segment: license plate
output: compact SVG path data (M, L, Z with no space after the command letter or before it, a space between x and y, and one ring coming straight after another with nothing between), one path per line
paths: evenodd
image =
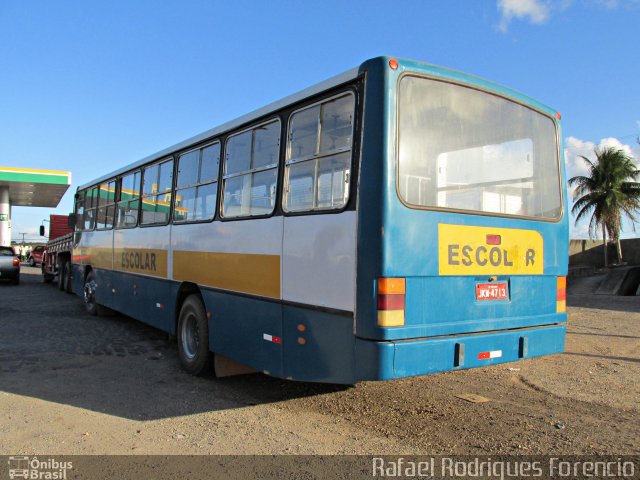
M508 300L508 287L506 281L501 283L482 283L476 284L476 300L482 301L491 300Z

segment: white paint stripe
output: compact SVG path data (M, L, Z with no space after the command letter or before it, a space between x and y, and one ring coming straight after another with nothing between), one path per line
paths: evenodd
M490 351L490 358L501 358L502 356L502 350L499 350L495 351Z

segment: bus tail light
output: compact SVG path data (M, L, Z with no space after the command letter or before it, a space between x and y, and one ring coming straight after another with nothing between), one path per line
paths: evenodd
M378 326L385 327L404 326L405 322L405 304L406 284L404 278L379 278L377 282L377 320Z
M557 288L556 299L557 313L566 312L566 277L562 276L563 277L557 277Z

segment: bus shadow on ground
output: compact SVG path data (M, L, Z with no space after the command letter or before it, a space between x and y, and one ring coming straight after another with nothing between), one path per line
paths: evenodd
M345 386L287 381L256 374L224 378L194 377L184 372L179 365L176 344L162 332L125 316L95 317L87 315L81 302L76 296L63 294L54 285L44 284L37 273L23 272L20 287L0 284L0 391L67 405L136 420L150 420L232 409L330 393L350 388Z
M626 296L610 295L573 293L569 290L567 293L567 305L571 307L575 307L596 309L609 310L636 313L640 313L640 297L636 296Z

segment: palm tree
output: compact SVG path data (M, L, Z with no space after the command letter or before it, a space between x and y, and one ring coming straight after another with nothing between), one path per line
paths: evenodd
M604 263L607 267L607 235L616 242L618 262L622 263L622 255L620 241L620 233L622 226L622 213L635 223L636 212L640 207L640 183L636 182L640 173L632 158L623 151L614 147L595 149L596 159L594 163L585 156L580 157L587 163L589 171L587 176L575 176L568 180L570 186L577 185L574 194L574 204L571 211L576 217L576 222L590 215L589 230L590 237L594 236L599 226L602 230L604 249Z

